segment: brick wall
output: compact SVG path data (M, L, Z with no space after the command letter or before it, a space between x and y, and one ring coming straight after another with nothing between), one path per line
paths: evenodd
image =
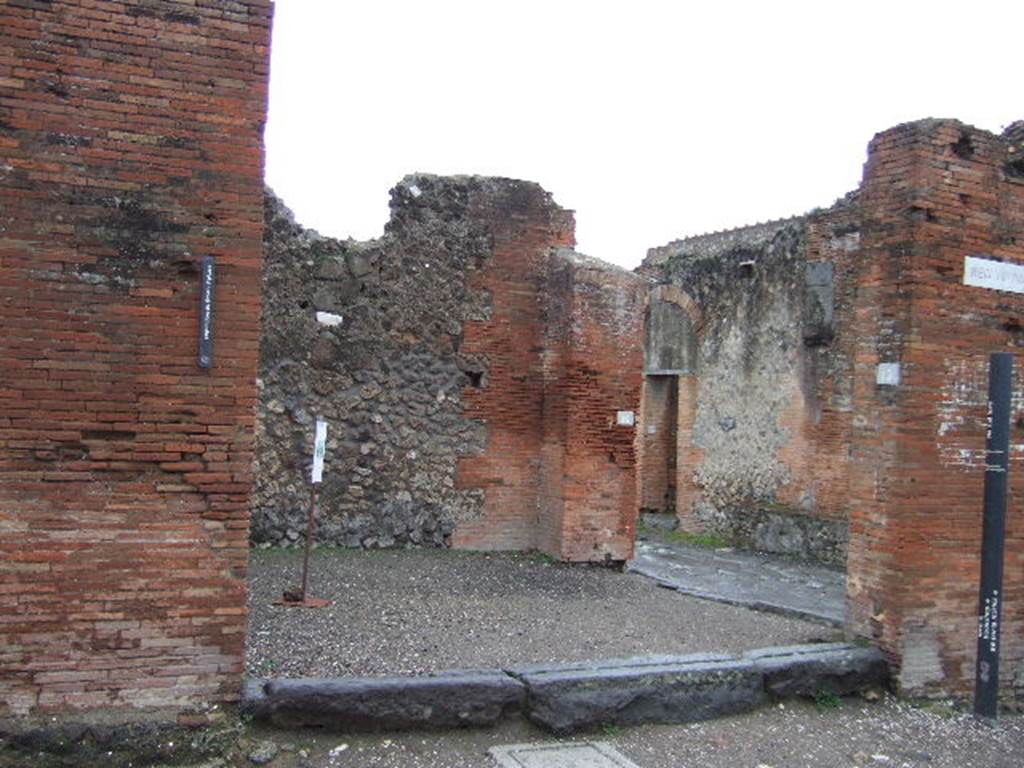
M0 6L0 242L0 703L0 714L41 713L79 707L177 705L233 698L240 687L244 643L248 515L259 325L262 206L262 127L265 111L270 2L53 2L12 0ZM213 255L218 265L214 368L197 368L198 259Z
M471 214L483 221L493 237L493 251L486 265L466 278L471 291L489 298L487 317L465 323L462 350L487 362L485 387L464 390L465 416L481 421L487 429L486 448L480 455L461 459L457 476L459 488L484 490L483 512L477 520L464 522L455 530L454 543L458 547L488 549L527 549L536 547L541 487L541 450L544 442L546 418L555 406L549 402L545 414L545 378L553 375L550 361L545 375L545 301L551 248L574 245L574 224L571 213L560 209L540 187L523 181L507 187L504 194L477 200ZM545 471L555 471L551 462Z
M863 299L857 317L856 416L854 429L849 600L856 629L877 639L899 663L899 686L910 693L969 692L973 685L989 353L999 351L1021 352L1024 299L1020 294L963 285L965 255L1024 264L1024 181L1012 166L1021 155L1021 138L999 137L953 121L924 121L887 130L871 142L862 190L864 271L859 279ZM1024 488L1022 412L1024 405L1024 358L1018 355L1012 410L1010 483L1005 566L1001 683L1007 698L1024 694L1024 520L1018 503ZM899 364L899 384L877 384L878 363Z
M638 437L641 442L640 455L643 468L639 481L641 510L653 512L675 512L677 463L677 425L680 411L678 398L679 376L673 375L649 376L645 381L643 389L642 418L642 430Z
M637 511L635 468L636 421L638 416L643 362L642 333L647 284L630 273L567 251L556 255L570 264L572 319L567 360L562 376L547 388L546 398L559 391L566 401L562 527L559 548L551 553L571 561L621 561L632 557Z
M349 547L438 546L485 549L539 549L569 560L623 560L631 553L635 500L634 427L612 425L618 410L636 411L641 363L642 296L647 282L631 273L572 252L574 221L538 184L514 179L416 174L405 177L391 192L391 218L381 239L360 243L323 237L299 227L278 199L267 196L265 298L253 532L256 542L299 543L307 503L305 483L296 481L308 461L312 415L323 416L330 425L317 535L321 541Z
M483 511L478 519L458 524L453 537L454 546L489 549L539 549L566 560L623 560L631 556L636 513L634 427L616 425L617 411L638 411L642 346L642 305L646 282L632 274L568 251L574 240L572 214L557 208L538 186L523 184L504 198L474 209L494 233L494 253L483 269L469 276L470 289L491 299L486 318L465 323L463 347L465 353L487 361L486 386L464 390L465 414L484 423L487 433L486 447L480 454L459 460L458 487L484 491Z
M880 643L897 665L900 689L916 694L967 694L973 684L989 353L1024 348L1024 299L1017 293L964 286L964 257L973 256L1024 264L1024 123L1013 124L1001 138L951 120L926 120L886 130L872 141L861 188L829 208L803 217L677 242L651 251L643 270L663 283L686 291L702 312L698 376L679 390L677 507L683 528L724 527L767 549L786 534L805 536L810 527L779 520L814 519L816 525L849 524L848 591L851 627ZM1005 699L1020 701L1024 687L1024 522L1013 499L1024 490L1020 444L1013 446L1005 566L1002 681ZM1024 440L1024 361L1018 360L1011 443Z

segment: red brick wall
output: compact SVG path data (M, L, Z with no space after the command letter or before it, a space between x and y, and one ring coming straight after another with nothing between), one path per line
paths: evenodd
M679 526L682 530L692 533L700 533L704 528L694 515L683 513L693 509L701 494L701 486L696 482L694 468L699 466L703 458L703 449L696 445L693 439L694 424L698 402L698 380L696 375L681 375L678 381L676 397L677 406L676 441L676 482L675 486L676 512Z
M679 376L647 376L644 383L641 408L643 415L639 439L641 443L640 455L643 469L640 480L640 506L642 510L654 512L675 512L677 422L679 417L678 398Z
M180 705L235 697L240 685L244 645L248 514L259 324L262 208L262 145L271 5L267 0L229 3L25 1L0 5L0 278L0 688L0 715L99 706ZM198 259L216 256L218 267L214 368L197 368Z
M572 214L557 207L540 187L524 182L505 181L503 194L481 197L470 205L472 215L494 236L494 252L486 264L467 278L472 290L489 296L489 317L465 323L463 352L486 361L487 371L482 387L464 389L465 414L487 426L487 445L482 454L459 460L458 487L484 492L483 514L475 520L460 521L452 538L456 547L487 549L539 549L566 560L623 560L631 554L636 512L634 429L614 425L617 410L638 410L642 349L642 279L577 255L557 252L575 242Z
M1024 180L1008 175L1009 142L953 121L924 121L884 131L871 142L862 193L864 270L861 275L857 327L852 493L848 595L855 629L878 640L899 664L899 683L906 692L967 694L973 684L989 352L1021 350L1024 295L963 285L964 256L985 256L1024 264ZM1024 487L1020 419L1024 394L1023 358L1018 356L1011 436L1010 498L1007 521L1001 682L1007 696L1024 693L1024 522L1019 503ZM902 380L897 386L875 384L878 362L900 363Z
M482 455L459 461L458 485L462 488L482 489L485 495L483 515L477 520L460 522L452 539L456 547L486 549L527 549L536 547L540 478L540 456L544 432L544 380L545 293L548 261L551 248L574 244L574 224L571 213L560 209L538 185L526 182L507 182L503 195L478 196L471 207L471 214L494 235L494 251L486 266L466 278L471 290L489 296L490 310L488 318L465 323L463 348L467 354L484 357L489 364L484 388L463 390L466 415L486 423L488 447Z
M643 367L643 311L647 285L634 275L572 255L561 255L572 262L572 321L568 359L563 376L547 390L560 390L567 403L566 412L562 534L559 550L550 552L571 561L621 561L632 557L637 512L636 485L635 424L618 424L618 412L630 412L637 423Z

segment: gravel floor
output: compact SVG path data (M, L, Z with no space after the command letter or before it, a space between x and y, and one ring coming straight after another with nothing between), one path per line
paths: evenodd
M1005 715L995 726L981 725L966 715L926 710L886 697L874 704L851 697L835 708L821 709L810 703L790 702L744 715L682 726L648 726L600 731L561 741L596 740L608 742L642 768L1019 768L1024 762L1024 715ZM319 734L302 741L283 741L281 732L252 733L253 744L264 738L280 743L280 757L272 768L364 768L494 768L495 763L486 750L492 746L522 743L560 741L524 722L511 722L490 730L364 735Z
M286 677L425 673L445 669L495 667L517 663L569 661L663 653L734 652L757 647L836 639L836 630L826 626L697 599L658 587L649 579L600 567L562 564L534 555L460 552L447 550L363 551L321 549L313 553L310 594L333 601L327 609L272 606L284 589L300 583L301 552L273 550L254 551L251 563L250 624L247 657L249 675Z

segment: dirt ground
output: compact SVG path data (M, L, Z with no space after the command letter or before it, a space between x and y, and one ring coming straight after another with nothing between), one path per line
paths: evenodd
M1019 768L1024 762L1024 715L1006 715L994 726L980 724L971 717L942 707L921 708L886 696L874 703L851 697L829 707L798 701L768 707L745 715L692 724L611 728L560 740L521 721L508 722L494 729L392 734L348 735L317 733L300 740L272 730L253 732L239 754L240 758L268 745L277 750L273 768L494 768L495 762L487 753L489 747L522 743L592 740L607 742L641 768Z
M759 647L838 639L837 630L828 626L687 597L661 587L644 577L597 566L560 564L542 556L511 553L472 553L447 550L371 551L320 549L312 557L310 593L332 602L323 610L272 605L285 588L300 584L301 552L276 550L254 551L251 563L250 625L247 655L248 674L255 676L314 676L412 674L448 669L493 668L516 664L701 652L735 652Z
M301 553L257 550L252 557L251 621L247 659L250 674L272 676L410 674L446 669L702 651L735 652L754 647L837 639L837 631L828 626L696 599L660 587L643 577L598 567L564 565L536 555L468 553L436 550L362 552L324 549L313 554L311 594L331 600L330 607L318 610L272 606L282 590L300 583ZM855 698L828 702L790 701L740 716L687 725L608 728L560 740L518 718L491 729L433 732L342 734L314 731L285 732L250 726L232 753L210 763L209 768L263 764L276 768L494 768L490 747L520 743L595 740L608 742L641 768L1016 768L1024 764L1024 715L1006 715L995 725L982 724L947 705L918 706L883 694L876 702Z

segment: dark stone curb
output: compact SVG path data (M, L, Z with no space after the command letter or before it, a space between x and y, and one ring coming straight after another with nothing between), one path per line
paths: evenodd
M284 727L313 726L352 731L459 727L491 725L507 715L524 714L532 721L555 732L568 732L602 724L683 723L743 712L763 704L768 697L811 696L824 692L841 695L888 683L889 667L878 649L841 643L765 648L737 656L709 654L646 657L518 667L505 670L457 671L422 677L317 678L252 680L246 685L242 705L255 719Z
M449 672L425 677L391 677L275 679L249 682L243 693L242 708L257 718L284 727L307 726L326 727L349 731L402 730L421 727L444 728L493 725L505 715L523 711L527 692L522 684L499 670Z
M604 723L631 725L646 723L681 723L738 713L758 706L764 699L762 679L754 664L726 656L717 657L699 656L655 660L637 659L603 662L598 666L529 671L525 670L510 670L528 689L527 715L531 721L555 732L566 732Z

